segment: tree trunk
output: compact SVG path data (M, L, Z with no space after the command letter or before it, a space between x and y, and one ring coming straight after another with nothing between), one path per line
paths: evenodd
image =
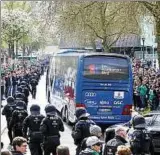
M18 40L16 40L16 60L18 57Z
M12 54L11 49L11 44L12 43L8 42L8 54L11 59Z
M157 40L157 52L158 58L159 68L160 66L160 19L157 19L156 22L156 28L157 38L156 36Z
M109 53L110 53L111 49L108 45L107 42L108 41L103 40L102 44L104 51L104 52Z
M12 54L11 58L14 59L15 55L14 50L14 40L11 44L11 56Z
M95 40L91 40L91 44L94 52L96 52L96 47Z

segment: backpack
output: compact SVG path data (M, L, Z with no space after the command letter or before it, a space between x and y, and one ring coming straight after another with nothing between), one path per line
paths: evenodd
M77 125L73 128L72 132L72 136L74 140L74 144L77 145L79 145L82 141L83 139L90 136L90 130L89 132L90 126L95 124L93 121L89 120L80 120L75 124ZM78 131L78 135L77 133L76 135L74 130Z
M42 142L43 140L43 136L41 131L39 131L40 125L43 118L44 117L39 117L42 115L38 116L34 116L30 117L30 124L32 128L32 130L30 130L30 141L35 142Z
M130 143L132 152L134 153L132 154L146 154L144 153L148 154L150 151L151 139L149 133L148 134L146 130L134 130L133 133Z
M17 113L17 121L15 125L15 128L20 129L22 129L23 122L26 117L25 113L22 109L22 112L20 109Z

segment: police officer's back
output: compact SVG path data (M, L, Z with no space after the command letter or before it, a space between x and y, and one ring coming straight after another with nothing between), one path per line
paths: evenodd
M23 92L19 92L17 90L14 96L15 100L18 101L20 100L25 101L25 94Z
M128 135L131 147L131 152L132 150L133 155L143 155L148 154L152 151L151 148L152 144L151 141L151 137L149 133L145 128L146 124L145 119L143 116L139 115L135 115L132 119L132 128L129 130Z
M42 133L44 137L43 146L44 151L44 155L50 155L48 154L53 153L53 155L57 154L56 153L56 148L60 143L60 135L59 131L64 131L64 127L63 123L61 119L57 114L56 112L56 108L52 105L51 106L50 104L45 107L46 116L47 115L43 120L41 124L40 130Z
M90 130L89 132L90 126L95 124L95 122L94 122L88 118L89 116L89 112L88 114L85 108L80 108L76 110L76 116L78 120L74 127L73 128L72 132L72 136L74 140L74 142L77 146L76 153L78 155L80 150L82 140L85 138L90 136Z
M31 92L32 94L32 98L36 98L36 87L38 84L38 83L37 79L33 77L30 82L30 84L32 88Z
M16 106L14 99L11 95L10 97L7 98L7 105L5 105L3 111L2 110L2 115L5 115L7 122L8 123L9 123L12 116L12 112L15 110Z
M17 101L16 106L16 110L14 110L13 114L12 112L12 117L10 122L10 126L9 124L10 128L11 128L13 129L14 137L18 136L22 136L23 135L22 132L22 125L24 120L28 115L28 113L25 109L25 102L23 101Z
M41 146L40 146L43 141L43 137L41 132L40 129L40 125L42 121L44 118L45 117L41 114L40 113L40 106L36 104L33 104L30 108L30 110L31 114L25 118L24 122L23 123L23 133L24 137L27 137L27 130L29 129L28 137L29 139L29 146L31 153L31 155L42 155L42 153Z
M16 102L20 101L24 101L25 103L26 109L27 107L28 99L27 98L23 92L16 92L15 94L15 98Z
M32 76L30 82L30 83L32 87L36 87L38 83L37 77L36 76Z
M8 132L8 136L10 140L10 145L12 142L12 130L9 126L12 116L12 114L16 108L16 105L13 97L11 96L7 98L7 105L5 105L3 111L2 110L2 115L5 115L7 123Z

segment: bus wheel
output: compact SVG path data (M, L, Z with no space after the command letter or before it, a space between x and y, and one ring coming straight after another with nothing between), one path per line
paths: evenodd
M63 121L66 122L65 112L65 108L62 108L61 115Z
M65 114L66 122L68 125L71 125L71 122L69 120L68 111L67 107L65 110Z

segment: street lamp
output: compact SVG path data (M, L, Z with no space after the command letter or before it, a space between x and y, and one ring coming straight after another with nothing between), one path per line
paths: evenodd
M144 74L144 46L145 38L143 36L142 40L143 44L143 65L142 63L143 67L143 76Z
M143 62L144 60L144 46L145 38L142 38L143 46Z

